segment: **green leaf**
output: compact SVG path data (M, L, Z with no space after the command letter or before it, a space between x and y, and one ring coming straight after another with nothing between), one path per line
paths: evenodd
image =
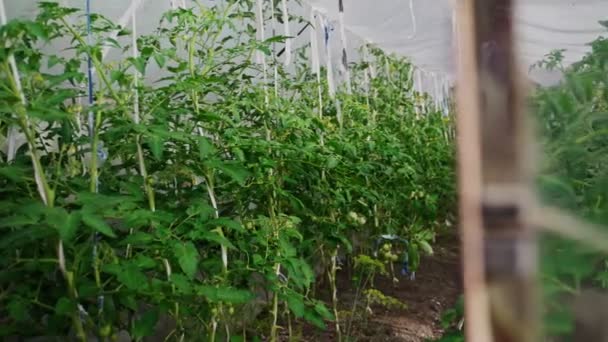
M61 239L66 242L70 242L74 237L75 235L81 220L81 216L78 212L68 213L65 209L58 207L48 208L46 214L46 220L49 225L55 228L58 232Z
M315 313L310 311L306 311L304 314L304 319L309 322L311 323L318 328L324 330L326 329L326 325L324 321L320 318Z
M26 177L26 171L24 168L16 166L17 165L6 165L2 167L0 167L0 176L6 177L7 178L11 180L12 182L19 183L23 182Z
M333 320L334 318L333 314L329 311L327 307L321 302L317 302L314 307L315 310L323 319L328 320Z
M213 155L217 152L216 151L215 147L209 138L201 136L198 137L199 155L201 161L202 161L206 160L209 156Z
M134 245L146 245L150 243L154 240L153 236L147 233L141 232L133 232L135 233L131 234L125 238L122 242L123 245L131 244Z
M236 247L227 239L216 231L210 231L200 229L192 231L189 235L189 237L194 240L205 240L218 243L220 245L225 247L229 249L236 249Z
M151 258L147 256L140 254L138 254L134 259L133 261L138 268L143 269L151 269L156 267L157 263Z
M191 280L195 275L198 268L199 254L196 248L192 242L187 242L183 243L179 242L176 242L173 247L174 253L182 270Z
M27 30L28 28L29 33L33 35L37 38L42 40L46 40L48 37L48 33L44 25L38 22L34 22L30 21L31 22L26 22Z
M299 295L295 294L291 294L286 297L288 306L291 311L297 318L301 318L304 316L306 309L304 301L301 299Z
M145 60L141 57L137 57L139 58L132 58L128 59L132 62L133 65L140 74L144 75L146 70L146 64Z
M237 232L243 232L245 231L241 223L231 219L225 218L218 218L216 219L211 220L205 225L212 227L224 227Z
M71 315L74 311L76 307L75 303L70 299L66 297L62 297L56 302L55 306L55 310L56 314L67 317Z
M153 135L148 136L148 144L151 151L153 155L156 160L160 161L162 160L164 145L164 140L158 135L157 134L153 134Z
M153 56L154 59L159 67L159 68L163 68L165 66L166 62L166 58L164 54L160 53L155 53Z
M133 290L139 290L144 288L148 285L148 280L145 274L141 272L137 264L132 262L131 262L124 266L118 274L116 274L118 281L125 285L128 289Z
M331 169L335 168L338 164L339 163L338 159L332 156L328 158L326 166L327 169Z
M212 206L205 202L201 201L196 201L190 205L186 211L188 216L199 216L202 221L206 221L214 214L215 210Z
M423 251L428 255L433 255L433 250L431 246L427 241L423 240L422 240L418 242L418 243Z
M200 295L204 296L209 300L215 302L222 302L239 304L240 303L245 303L249 301L254 297L252 293L246 290L237 289L229 287L221 287L207 286L206 285L197 287L197 291Z
M185 276L181 274L173 273L170 278L171 281L173 285L174 285L177 292L178 293L186 295L191 295L193 290L190 280L190 279Z
M14 228L31 225L37 224L40 220L37 218L33 218L22 215L17 215L9 217L3 218L1 222L0 223L0 228L5 228L7 227Z
M234 180L240 185L244 185L245 182L249 174L246 169L239 165L231 163L223 162L216 160L209 160L205 162L208 168L217 169L221 171L228 176Z
M28 318L29 305L28 301L20 297L16 297L9 301L7 307L9 316L15 320L19 322L24 321Z
M82 211L82 219L83 223L96 231L101 233L108 237L115 238L116 236L112 229L104 220L93 214L87 211Z
M154 329L158 320L158 314L157 310L151 310L146 312L135 322L133 326L132 333L133 338L137 339L141 339L145 337L150 336L154 333Z

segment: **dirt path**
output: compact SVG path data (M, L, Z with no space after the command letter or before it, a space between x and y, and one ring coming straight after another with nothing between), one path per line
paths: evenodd
M440 322L441 315L446 310L453 307L461 293L459 243L457 237L442 237L434 246L434 255L422 258L420 268L414 281L401 277L397 285L388 277L376 277L376 288L386 295L393 296L408 306L404 309L393 309L389 310L379 307L372 307L373 315L364 322L353 322L353 334L357 341L392 341L421 342L440 337L443 333ZM339 277L339 292L344 310L352 304L354 292L347 272L342 272ZM314 333L310 335L305 333L305 341L335 341L335 330L332 328L322 334Z

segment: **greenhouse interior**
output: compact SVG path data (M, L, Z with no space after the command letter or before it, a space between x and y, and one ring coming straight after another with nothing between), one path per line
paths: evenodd
M608 0L0 0L0 338L4 341L345 341L550 341L608 341Z

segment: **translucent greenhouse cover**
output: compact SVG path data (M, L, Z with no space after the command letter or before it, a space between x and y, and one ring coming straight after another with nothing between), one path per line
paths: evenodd
M413 77L416 88L435 96L446 96L448 87L454 80L457 51L456 33L458 28L455 15L455 0L285 0L285 10L292 16L301 16L315 22L307 28L293 19L287 26L276 22L275 32L281 35L296 36L290 43L290 49L310 43L314 34L305 31L316 30L317 54L311 53L311 61L314 67L315 60L323 65L329 60L333 69L340 76L343 50L347 52L348 60L355 60L362 57L359 48L365 43L370 43L388 52L409 58L416 67ZM517 2L515 18L520 60L524 66L531 66L553 50L564 49L564 62L568 64L579 60L589 49L588 43L606 32L598 21L608 19L608 0L521 0ZM181 6L188 6L191 0L90 0L91 11L103 14L121 25L129 27L133 17L137 18L137 34L149 34L156 28L162 14L167 10ZM30 17L35 16L38 0L4 0L7 18ZM530 78L540 84L552 84L559 80L559 74L535 69L530 72ZM58 0L62 5L84 8L86 0ZM265 38L271 35L268 10L265 14ZM221 4L223 0L201 0L203 4L211 6ZM107 50L108 58L121 52ZM255 0L267 5L270 0ZM324 35L324 27L328 27L328 36ZM338 9L342 3L343 13ZM278 0L276 4L281 5L282 0Z

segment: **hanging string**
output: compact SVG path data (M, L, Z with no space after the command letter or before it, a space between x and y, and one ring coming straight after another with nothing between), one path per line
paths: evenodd
M287 0L282 0L282 13L284 28L284 33L285 37L291 37L290 29L289 16L287 5ZM291 63L292 54L291 50L292 38L286 38L285 42L285 56L284 65L287 66Z
M256 14L255 14L257 26L257 39L261 42L265 41L264 22L264 18L263 0L256 0ZM263 70L263 88L265 96L265 102L267 106L269 104L269 100L267 88L267 67L264 54L259 48L256 52L256 58L258 64L262 65Z
M347 50L347 43L345 30L344 15L344 9L343 0L338 0L339 10L339 24L340 36L342 45L342 49L341 70L344 75L345 80L346 84L347 93L351 94L352 90L350 77L350 73L348 65Z
M90 109L94 102L94 97L93 68L91 55L89 51L87 61L87 78L88 100L89 107L88 116L88 124L89 134L91 141L91 154L96 153L101 157L100 160L104 157L106 157L103 152L103 147L100 141L97 151L92 151L95 126L94 112ZM92 43L91 0L86 0L86 15L87 43L90 49ZM97 274L98 242L100 238L98 232L95 232L93 238L93 247L92 254L93 266L95 270ZM104 305L104 295L100 293L97 299L98 313L101 315ZM98 179L95 179L95 192L98 192Z
M415 12L413 0L409 0L409 10L412 23L412 30L411 34L406 38L411 39L415 37L417 33L417 25Z
M140 123L139 98L139 90L138 92L139 80L140 75L138 69L134 67L134 101L133 120L136 125ZM134 11L132 14L132 55L134 59L139 59L139 53L137 43L137 32L136 15Z
M274 87L275 97L278 97L278 90L279 84L278 69L276 57L276 44L274 41L272 44L272 55L273 69L274 83ZM272 0L271 5L271 21L272 37L276 37L276 23L274 3Z
M89 106L92 106L94 101L93 96L94 96L93 91L93 72L92 59L89 52L87 59L87 88L88 102ZM90 48L92 40L91 29L91 21L90 4L90 0L86 0L86 15L87 43ZM89 136L93 138L94 128L94 116L93 112L89 108L88 115L88 124Z
M125 27L129 22L133 15L139 7L142 1L143 0L131 0L130 5L122 16L117 22L117 25L121 27ZM113 47L109 45L107 45L102 48L102 60L106 58L109 52ZM107 38L116 40L120 31L116 30L109 34L111 35ZM177 8L177 7L173 0L172 0L171 5L172 10Z
M321 118L323 113L323 109L322 86L321 81L320 62L318 40L318 33L317 29L319 26L314 24L316 20L315 9L311 7L310 16L310 22L312 26L310 31L311 53L311 59L312 69L317 78L318 93L319 101L319 117Z

